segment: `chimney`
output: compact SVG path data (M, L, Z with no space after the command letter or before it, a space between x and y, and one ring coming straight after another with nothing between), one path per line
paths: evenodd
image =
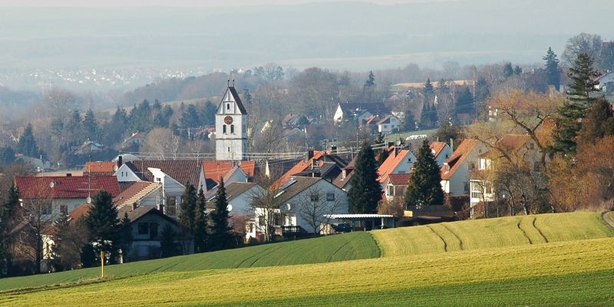
M332 145L331 148L331 152L332 154L336 154L337 152L337 147L336 145Z
M117 164L117 168L121 167L123 164L123 158L120 154L118 157Z
M307 155L307 161L311 159L311 157L312 159L314 155L314 151L312 150L308 150Z

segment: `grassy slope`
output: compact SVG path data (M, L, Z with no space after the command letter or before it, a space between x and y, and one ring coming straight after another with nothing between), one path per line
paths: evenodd
M606 226L597 213L572 213L471 221L377 231L373 233L386 258L305 265L286 266L288 264L311 263L374 257L379 254L368 233L355 233L318 239L261 246L237 250L121 265L108 268L108 274L116 277L131 276L103 282L86 282L77 286L72 283L79 279L95 278L97 269L0 280L0 305L64 305L74 302L91 305L199 305L203 304L292 305L407 305L435 306L446 305L462 306L489 305L534 305L551 306L577 304L589 306L614 304L611 256L614 251L614 242L612 229ZM69 283L64 287L52 287L47 292L39 289L11 291L5 290L54 284Z

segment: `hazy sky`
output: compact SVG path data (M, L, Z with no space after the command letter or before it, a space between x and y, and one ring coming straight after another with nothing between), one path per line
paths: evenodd
M50 0L0 0L0 7L96 7L115 7L138 6L157 6L180 7L200 7L223 6L248 5L268 5L273 4L277 5L292 4L314 2L368 2L382 4L413 3L426 2L440 2L443 0Z

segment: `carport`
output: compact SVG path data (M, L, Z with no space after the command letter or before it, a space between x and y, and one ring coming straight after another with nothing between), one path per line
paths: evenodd
M373 214L332 214L324 216L327 218L335 221L340 224L343 223L347 223L351 226L353 231L364 231L376 229L392 228L396 227L396 221L393 215Z

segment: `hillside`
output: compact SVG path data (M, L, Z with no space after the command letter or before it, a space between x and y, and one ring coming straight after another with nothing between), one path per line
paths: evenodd
M331 236L317 239L259 246L250 248L113 266L107 268L109 280L100 283L94 279L99 270L95 269L0 280L0 305L23 306L64 305L76 302L89 305L242 305L302 306L319 305L375 305L382 306L405 305L435 306L518 305L544 306L575 305L581 306L610 305L614 303L611 257L614 247L614 232L601 218L599 213L578 212L468 221ZM384 258L370 259L379 255L378 245Z

